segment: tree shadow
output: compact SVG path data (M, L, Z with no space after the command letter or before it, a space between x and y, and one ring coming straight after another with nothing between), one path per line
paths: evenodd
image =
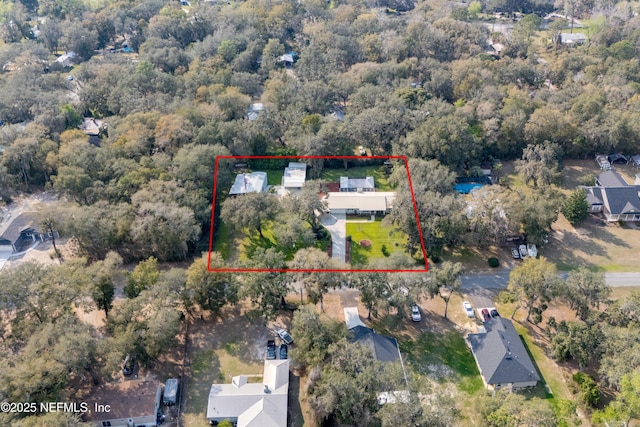
M290 371L289 378L288 409L288 425L292 427L302 427L304 424L304 417L300 403L300 393L301 379L300 375Z
M538 397L544 399L553 398L553 393L551 393L547 383L540 369L523 336L519 334L519 337L535 369L539 376L540 380L535 388L529 389L528 394L532 396Z
M351 242L351 264L360 266L365 265L368 263L369 258L371 250L371 246L367 247L362 247L356 242Z

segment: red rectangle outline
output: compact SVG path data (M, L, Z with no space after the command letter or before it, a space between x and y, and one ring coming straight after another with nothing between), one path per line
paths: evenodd
M348 273L424 273L428 272L428 261L420 221L407 158L406 156L358 156L354 155L352 156L216 156L214 172L214 182L212 200L212 208L207 268L209 272L237 272L258 273L271 272L294 273L323 273L337 273L341 272ZM210 266L213 240L215 207L219 159L276 159L356 159L360 160L375 159L398 159L403 160L406 168L411 196L416 217L416 222L419 234L422 253L425 263L424 269L329 269L322 270L314 269L258 269L236 268L224 268L212 269Z

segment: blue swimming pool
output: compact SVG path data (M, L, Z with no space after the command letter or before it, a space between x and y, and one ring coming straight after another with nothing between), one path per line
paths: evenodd
M455 183L454 186L454 190L462 194L467 194L476 189L482 187L487 184L481 183Z

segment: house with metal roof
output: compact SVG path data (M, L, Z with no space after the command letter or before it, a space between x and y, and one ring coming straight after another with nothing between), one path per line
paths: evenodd
M306 173L307 165L304 163L294 162L290 162L288 166L285 169L284 174L282 180L282 186L288 189L298 189L303 187L306 180Z
M486 332L468 335L468 341L486 387L492 390L498 390L502 388L516 389L536 386L540 377L520 338L511 321L500 317L496 317L485 322Z
M328 210L334 214L385 214L389 212L393 205L395 198L395 192L365 192L361 193L355 192L328 192L324 200L326 201Z
M230 190L229 195L236 195L250 193L259 193L267 191L267 174L264 172L250 172L252 173L237 174L235 180Z
M238 427L287 427L287 419L289 378L289 359L278 359L276 360L265 360L263 378L262 382L249 382L247 375L233 376L231 384L213 384L210 390L206 418L214 424L228 419Z
M616 221L626 221L635 222L640 221L640 185L630 185L618 174L612 171L608 171L599 175L596 179L596 186L580 187L585 190L590 212L595 213L602 212L606 219L611 222Z
M375 191L375 186L374 177L370 176L365 178L358 178L340 177L340 185L339 192L371 192Z

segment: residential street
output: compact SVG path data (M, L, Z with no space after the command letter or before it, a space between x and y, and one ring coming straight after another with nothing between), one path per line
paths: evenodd
M463 291L477 288L490 289L502 289L507 287L509 277L510 269L501 269L495 274L480 274L461 276L462 284L461 288ZM608 285L612 287L632 287L636 286L640 287L640 272L626 272L624 273L605 273L605 278ZM560 276L566 279L567 273L562 272Z
M493 297L500 290L506 288L508 284L510 269L501 269L495 274L479 274L464 276L461 277L462 283L461 292L469 296L476 307L489 307L493 306ZM640 273L632 272L628 273L605 273L606 282L611 287L640 287ZM559 275L566 279L567 273L563 272Z

